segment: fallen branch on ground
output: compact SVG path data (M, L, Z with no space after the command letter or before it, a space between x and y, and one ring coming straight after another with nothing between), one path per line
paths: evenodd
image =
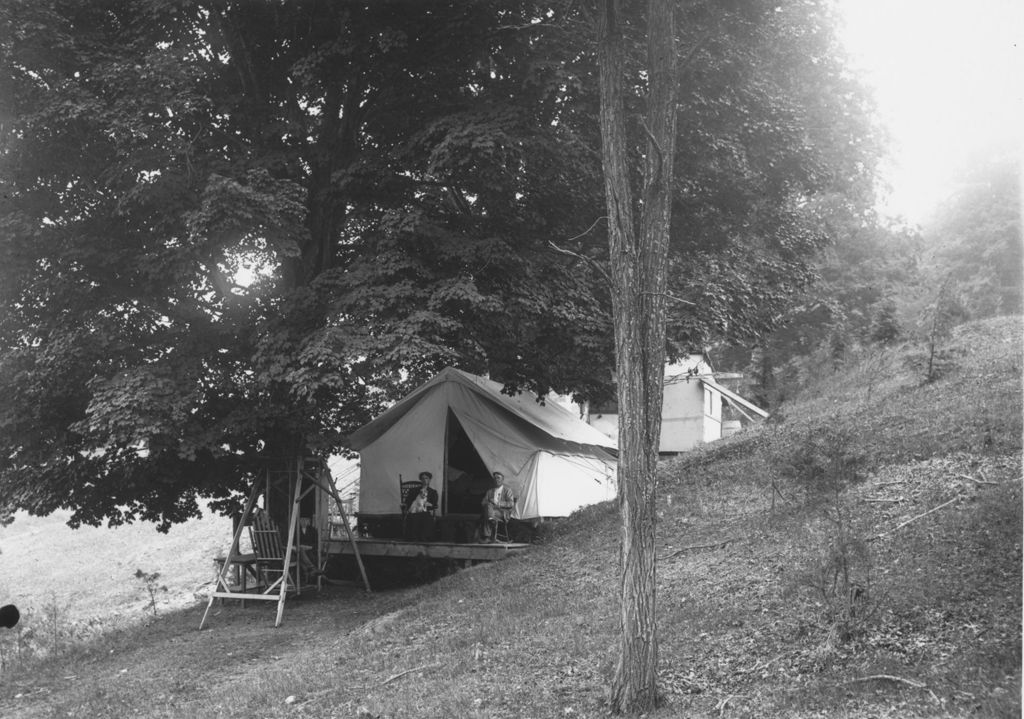
M883 532L868 539L868 541L873 541L879 539L900 529L915 521L935 512L947 506L960 500L960 495L952 499L925 512L909 519L890 530Z
M719 548L723 548L729 544L737 540L736 536L725 540L707 544L693 545L683 547L664 557L658 558L662 560L673 558L687 551L704 549Z
M419 671L429 669L440 668L442 664L428 664L406 670L392 676L381 683L380 686L384 686L406 675Z
M958 473L956 476L965 479L969 480L979 485L996 485L999 483L994 481L982 480L976 479L968 475Z
M732 695L728 695L724 700L720 701L717 707L720 716L723 714L726 707L732 698Z
M877 674L848 680L843 684L857 683L878 680L886 680L906 684L915 688L923 689L927 689L927 685L897 676L884 674Z
M905 500L901 497L893 499L879 498L864 498L863 501L871 503L899 503Z
M783 657L785 654L780 654L766 662L762 662L761 660L756 661L754 665L748 668L736 671L735 674L747 674L766 669L775 662Z

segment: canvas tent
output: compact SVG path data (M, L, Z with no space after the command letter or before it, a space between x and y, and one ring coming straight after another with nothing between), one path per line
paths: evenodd
M432 486L439 491L440 513L480 512L480 500L492 482L489 475L496 470L502 472L517 498L514 517L521 519L566 516L579 507L613 498L616 492L615 442L553 402L541 404L530 394L504 395L499 383L449 367L349 437L349 447L360 452L359 516L393 514L400 511L399 478L414 479L423 470L433 473Z

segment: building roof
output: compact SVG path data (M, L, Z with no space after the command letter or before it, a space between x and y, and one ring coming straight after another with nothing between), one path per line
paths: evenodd
M700 380L703 384L711 389L720 393L730 401L742 407L747 409L763 418L767 418L769 413L745 399L739 395L718 383L711 377L701 375Z

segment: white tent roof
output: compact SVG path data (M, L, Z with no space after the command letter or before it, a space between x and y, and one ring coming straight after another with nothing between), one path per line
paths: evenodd
M358 451L375 441L410 411L420 399L434 387L445 382L456 382L493 401L497 406L528 422L553 438L584 446L592 446L615 450L617 446L615 441L584 422L568 410L554 402L540 403L530 395L523 393L513 396L502 393L502 385L486 378L464 372L455 368L449 367L415 390L385 412L349 436L347 445Z

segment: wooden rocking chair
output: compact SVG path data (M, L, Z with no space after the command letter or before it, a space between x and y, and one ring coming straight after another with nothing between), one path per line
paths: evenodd
M406 500L409 495L416 496L412 493L421 489L422 484L419 479L409 480L403 480L399 474L399 495L401 519L401 539L407 539L409 534L408 525L408 513L409 507Z
M286 549L282 540L282 535L277 525L266 512L257 510L252 513L252 520L249 528L251 541L263 594L271 594L285 581L285 592L298 591L300 584L298 551L294 551L288 563L288 571L285 571L285 563Z

